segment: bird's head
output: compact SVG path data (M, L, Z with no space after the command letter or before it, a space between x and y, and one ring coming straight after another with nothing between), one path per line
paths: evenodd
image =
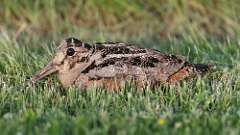
M67 72L73 68L75 64L87 61L89 53L92 47L92 46L86 43L84 43L77 39L70 37L72 38L68 38L62 41L57 49L56 48L55 54L51 61L44 67L35 75L31 78L30 83L34 83L42 78L47 76L56 72Z

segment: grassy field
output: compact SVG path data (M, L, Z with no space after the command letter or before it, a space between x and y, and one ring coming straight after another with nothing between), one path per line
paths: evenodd
M238 1L231 0L228 4L220 0L216 6L211 2L198 1L192 0L191 3L170 1L160 7L156 0L149 1L144 6L142 1L126 3L127 0L110 2L106 0L99 2L97 0L76 2L71 0L70 4L66 4L63 0L55 1L44 0L34 3L27 0L17 1L3 0L0 8L0 28L0 135L47 134L51 135L84 134L107 134L111 135L140 134L178 134L182 135L203 134L228 134L235 135L240 134L240 44L238 38L239 22L237 5ZM137 91L134 87L128 84L124 90L116 92L110 92L103 89L92 89L85 92L75 88L63 89L54 75L45 79L33 87L25 87L24 82L50 60L59 42L68 36L80 37L83 41L88 42L111 40L129 42L171 53L185 56L190 62L199 63L210 63L216 65L216 69L211 73L203 77L198 77L191 81L185 81L173 86L162 86L153 90ZM174 23L166 27L167 22L164 18L171 13L175 16ZM190 8L196 16L191 20ZM200 18L204 18L205 25L201 25ZM130 11L133 15L124 21ZM85 4L81 10L75 7ZM215 21L208 21L213 16ZM97 5L102 3L105 7ZM165 17L164 11L168 11ZM81 12L87 14L77 14ZM57 14L61 11L62 15Z

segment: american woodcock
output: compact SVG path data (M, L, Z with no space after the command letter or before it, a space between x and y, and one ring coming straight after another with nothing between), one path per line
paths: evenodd
M60 46L57 48L56 53L52 60L41 70L31 78L30 82L33 83L53 73L57 73L61 83L64 87L75 86L84 89L94 86L101 87L108 89L118 89L122 87L126 81L131 81L139 88L144 88L147 86L157 86L163 83L173 83L197 74L203 74L211 69L211 65L197 64L192 64L186 61L183 57L174 55L166 54L154 49L143 48L130 44L118 42L110 42L96 43L91 45L83 42L75 38L68 38L61 42Z

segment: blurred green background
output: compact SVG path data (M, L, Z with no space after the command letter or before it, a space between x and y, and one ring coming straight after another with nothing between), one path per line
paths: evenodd
M74 34L79 35L80 32L82 38L88 38L97 34L104 34L109 36L114 34L115 38L124 36L129 37L136 37L150 35L163 38L176 37L181 37L187 34L205 36L210 36L218 38L230 37L234 37L238 35L240 28L240 18L239 14L240 10L240 0L40 0L36 1L26 0L1 0L0 9L0 27L2 31L5 30L13 32L15 37L17 37L23 32L30 37L36 34L51 36L66 35ZM116 37L115 35L121 35Z

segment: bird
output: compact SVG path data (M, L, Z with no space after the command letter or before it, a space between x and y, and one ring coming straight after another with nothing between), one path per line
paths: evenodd
M141 47L135 44L120 42L98 42L90 44L82 41L74 37L69 37L62 41L56 49L53 57L48 64L35 74L31 78L28 82L28 84L34 84L43 78L55 73L64 88L72 87L73 86L82 89L88 89L92 87L97 87L104 88L108 90L120 90L127 82L131 82L139 89L144 89L148 87L156 87L162 84L174 84L186 78L190 78L196 75L202 75L210 71L212 68L212 64L193 64L187 61L183 56L170 54L165 53L155 49Z

